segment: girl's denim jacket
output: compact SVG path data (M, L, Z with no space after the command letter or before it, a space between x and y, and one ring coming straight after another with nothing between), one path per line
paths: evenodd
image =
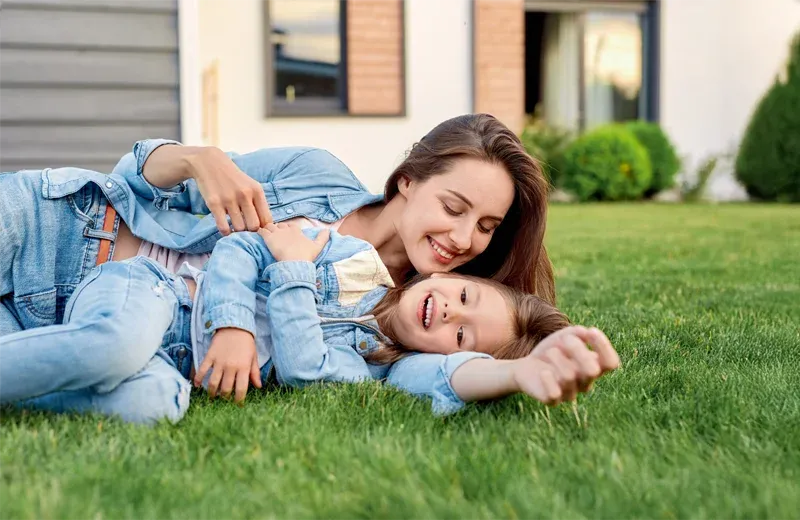
M413 394L432 398L433 412L439 414L452 413L465 405L450 385L450 379L457 368L470 359L491 357L486 354L467 352L446 355L415 353L389 365L368 364L363 357L377 349L384 339L371 312L393 284L375 249L367 242L332 231L330 239L315 261L276 261L258 233L243 232L233 234L219 240L206 267L200 288L203 305L202 320L205 335L221 328L233 327L249 331L257 338L256 313L266 312L269 321L271 345L258 340L259 357L268 356L280 383L297 386L316 381L359 381L369 379L384 379L390 384ZM321 229L305 229L304 234L313 239ZM257 301L265 301L266 309L257 308Z

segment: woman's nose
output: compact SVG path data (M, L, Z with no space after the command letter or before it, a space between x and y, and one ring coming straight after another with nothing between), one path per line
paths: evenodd
M469 250L471 246L471 239L472 235L471 230L468 226L461 226L450 231L449 237L455 246L461 252Z

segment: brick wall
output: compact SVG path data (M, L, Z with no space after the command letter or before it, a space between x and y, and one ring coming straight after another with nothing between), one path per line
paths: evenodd
M347 0L347 72L348 110L349 114L374 115L401 115L404 111L403 39L403 9L402 0Z
M524 73L525 59L524 36L524 0L475 0L474 10L474 112L490 112L516 132L520 132L524 124L525 97Z

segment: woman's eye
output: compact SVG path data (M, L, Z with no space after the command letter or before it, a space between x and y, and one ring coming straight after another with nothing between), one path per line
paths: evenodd
M445 203L443 203L443 206L446 212L451 215L456 216L458 216L460 213L453 209L448 205Z
M463 338L463 327L459 327L457 334L457 344L460 346L462 342Z
M493 232L494 230L494 228L488 228L481 224L478 224L478 227L479 231L485 234L488 234Z
M465 287L462 291L461 296L461 300L462 304L466 304L467 296L466 292L466 288Z

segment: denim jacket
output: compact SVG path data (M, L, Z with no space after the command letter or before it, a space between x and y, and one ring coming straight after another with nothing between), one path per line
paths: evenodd
M347 166L329 152L322 149L307 147L285 147L281 148L266 148L245 154L227 153L238 168L261 184L275 221L280 222L291 218L303 216L329 223L340 219L363 206L383 200L383 196L370 193ZM161 138L136 142L132 152L125 155L112 170L111 178L121 178L128 189L144 207L144 216L131 211L125 219L134 235L171 249L195 253L209 252L220 237L216 224L193 179L185 181L172 188L162 189L151 184L143 177L143 167L150 154L161 145L179 143Z
M465 405L452 388L450 379L457 368L470 359L491 357L482 353L462 352L450 355L413 354L390 365L368 364L363 358L387 341L370 312L385 295L393 282L373 246L364 241L332 231L330 240L314 262L294 261L277 262L258 234L246 232L233 234L220 240L204 270L204 277L199 289L202 302L202 320L206 336L219 328L234 327L250 331L256 337L259 360L266 359L275 368L278 382L298 387L313 381L358 381L368 379L384 379L390 384L413 394L432 398L433 413L442 414L452 413ZM257 313L267 313L270 329L270 342L265 342L256 329ZM303 232L313 240L320 229L307 229ZM266 309L257 308L257 301L265 301Z

